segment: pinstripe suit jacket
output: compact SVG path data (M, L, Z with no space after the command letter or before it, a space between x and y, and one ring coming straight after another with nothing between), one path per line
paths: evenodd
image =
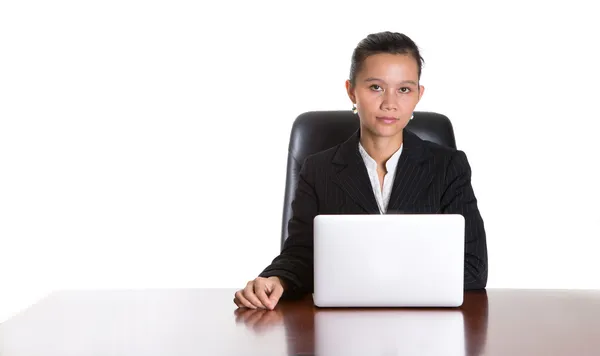
M289 236L284 243L281 253L260 273L260 277L277 276L284 281L286 288L283 298L313 293L313 218L319 214L380 214L364 162L359 152L359 130L344 143L306 158L299 173L298 184L292 204L292 216L288 224ZM424 141L408 130L403 131L403 150L399 159L388 208L387 214L418 213L437 213L460 214L465 217L465 249L464 290L485 288L487 281L487 247L484 223L478 209L477 202L471 183L471 169L464 152ZM430 257L422 256L424 260Z

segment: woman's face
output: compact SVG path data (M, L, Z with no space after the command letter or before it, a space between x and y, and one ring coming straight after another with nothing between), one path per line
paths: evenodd
M356 75L354 87L348 80L345 84L350 98L357 108L361 123L361 130L368 134L380 137L392 137L398 135L408 123L416 106L424 92L424 86L419 86L418 67L416 60L411 55L382 53L369 56L365 60L360 70Z

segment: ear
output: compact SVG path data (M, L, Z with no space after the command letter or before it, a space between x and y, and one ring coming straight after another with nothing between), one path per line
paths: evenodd
M426 88L422 85L420 85L419 88L419 98L418 100L420 101L424 93L425 89Z
M355 104L356 104L355 90L350 81L351 80L346 80L345 85L348 96L354 105Z

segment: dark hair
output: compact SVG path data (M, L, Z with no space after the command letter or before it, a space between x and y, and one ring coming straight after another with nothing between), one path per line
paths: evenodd
M372 55L381 53L398 54L406 54L410 55L416 60L418 67L418 77L420 80L422 67L424 61L420 54L417 45L407 36L401 33L387 31L370 34L365 38L359 42L357 46L354 50L352 56L349 81L354 85L357 73L359 72L366 58Z

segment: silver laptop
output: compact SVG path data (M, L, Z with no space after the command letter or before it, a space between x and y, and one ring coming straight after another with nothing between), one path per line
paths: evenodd
M319 307L457 307L463 304L464 252L465 221L461 214L396 214L384 215L366 214L362 215L319 215L314 220L314 304Z

